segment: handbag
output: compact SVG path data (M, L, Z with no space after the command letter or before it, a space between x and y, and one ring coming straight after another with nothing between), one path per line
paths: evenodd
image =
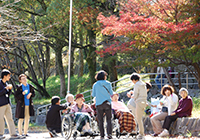
M168 112L168 108L164 106L163 106L161 110L163 111L161 112Z

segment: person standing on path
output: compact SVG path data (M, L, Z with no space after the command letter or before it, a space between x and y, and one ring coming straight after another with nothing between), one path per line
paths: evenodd
M144 82L140 80L140 78L139 74L135 73L134 73L130 76L130 80L135 84L134 86L134 90L129 94L127 94L128 97L132 97L131 98L128 103L128 108L131 109L131 110L135 116L139 129L139 136L138 134L137 139L143 139L144 137L144 128L142 118L144 114L144 111L146 107L147 99L147 92L146 83L144 83ZM134 103L136 107L132 107L132 103Z
M32 85L27 83L27 76L25 74L21 74L19 77L19 79L20 85L18 87L16 92L15 93L15 97L17 101L15 117L19 119L18 122L18 129L19 135L25 136L28 136L28 131L30 116L34 116L34 110L33 103L32 99L35 95L34 89ZM24 135L22 133L22 126L24 120Z
M9 132L11 136L11 138L20 138L20 136L16 133L15 129L15 125L12 116L12 112L11 108L10 101L9 97L12 92L12 85L6 83L10 80L11 76L11 72L9 70L5 69L3 69L1 73L1 77L2 79L0 81L0 139L6 138L3 136L4 132L4 128L5 126L4 117L8 126Z
M93 84L92 92L92 96L95 97L96 97L96 104L97 114L97 118L99 122L98 124L99 126L101 139L104 139L105 134L104 133L104 115L105 113L107 124L107 137L108 139L112 139L112 125L111 120L112 116L111 101L112 101L111 97L113 94L113 92L112 87L110 82L106 80L107 78L107 74L103 69L96 74L95 78L97 81L97 82Z

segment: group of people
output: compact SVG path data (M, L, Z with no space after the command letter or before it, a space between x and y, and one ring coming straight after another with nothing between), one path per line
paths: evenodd
M134 83L134 89L128 92L127 95L130 99L126 106L123 102L119 101L119 94L114 92L112 89L111 83L107 80L107 74L103 69L94 76L97 81L93 84L92 91L92 95L94 98L94 104L90 105L86 104L83 94L76 94L75 99L73 94L67 94L66 99L67 103L64 105L60 105L60 96L53 96L51 99L51 107L46 116L46 125L52 138L61 132L61 119L60 110L63 113L69 113L74 114L74 121L76 124L76 128L81 134L85 136L89 135L96 136L90 125L91 121L91 118L95 118L98 123L100 134L100 138L103 139L107 136L107 138L112 140L112 133L113 129L112 124L112 119L113 115L119 119L120 128L120 132L126 131L130 133L135 132L139 129L137 139L143 139L144 135L144 127L142 119L146 106L157 107L147 101L147 93L152 86L148 83L143 82L138 74L134 73L130 76L130 80ZM27 83L27 78L25 74L21 74L19 77L19 82L20 82L14 95L17 101L15 117L18 118L18 130L19 134L16 133L13 119L11 109L9 96L12 92L12 85L6 83L10 80L11 75L10 71L5 69L1 71L0 92L0 124L4 124L4 117L7 123L11 137L17 138L21 136L28 137L28 129L30 116L34 116L34 112L32 99L35 95L34 89L32 85ZM151 122L154 132L153 136L169 136L169 130L171 123L175 121L179 117L187 117L191 115L193 104L192 100L188 93L187 89L183 88L179 89L179 94L182 98L178 101L178 96L174 93L174 89L169 85L164 85L161 90L163 97L159 102L162 107L161 111L151 117ZM4 125L0 125L0 139L4 137ZM106 115L106 120L107 134L105 136L104 124L104 118ZM22 124L24 120L24 134L22 131ZM164 120L164 124L160 125L162 120Z
M34 116L34 112L32 99L35 95L34 89L32 85L27 83L27 76L24 74L19 75L19 80L20 84L17 87L16 93L12 93L12 91L13 85L6 83L10 80L11 76L11 72L7 69L3 69L1 73L0 88L0 125L0 139L1 139L5 138L4 133L4 128L5 124L4 119L5 119L8 126L9 132L11 136L11 138L21 138L26 137L28 136L28 132L29 122L30 116ZM9 96L12 94L14 94L14 96L17 102L16 106L15 117L18 118L18 130L19 134L18 135L15 129L15 126L12 115L11 104ZM22 131L22 126L24 120L24 134Z

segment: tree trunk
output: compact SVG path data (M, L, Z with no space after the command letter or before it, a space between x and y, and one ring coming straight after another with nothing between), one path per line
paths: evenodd
M83 50L81 49L79 49L79 59L78 72L78 77L82 77L83 75L84 62L83 61Z
M89 51L87 55L86 62L87 60L89 70L90 84L91 86L96 80L95 81L96 66L96 53L95 52L96 48L92 47L89 47Z
M112 82L118 80L117 75L116 62L116 58L114 57L112 57L110 61L109 59L109 65L108 66L109 70L110 80Z
M78 77L84 76L83 75L84 61L83 60L83 50L81 49L79 49L79 59L78 72ZM79 31L79 36L80 44L83 45L83 32L81 27Z
M60 97L64 97L66 94L66 87L65 80L65 76L62 60L62 47L56 47L56 49L54 50L56 54L55 58L56 56L56 59L57 65L60 78Z
M94 31L88 30L89 40L89 44L90 42L91 46L89 46L87 54L87 56L86 60L88 64L89 71L90 81L90 85L92 85L96 80L95 81L96 66L96 49L93 45L95 44L96 40L96 33L95 35Z
M70 69L70 76L73 76L74 74L74 54L75 48L73 46L71 49L71 56Z

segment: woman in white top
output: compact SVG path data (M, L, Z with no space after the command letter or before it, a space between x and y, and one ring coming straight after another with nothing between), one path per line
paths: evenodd
M165 117L169 115L177 108L178 101L178 97L174 92L174 88L169 85L165 85L161 90L161 95L162 93L163 97L160 101L160 105L161 105L163 109L158 113L153 116L150 120L151 120L151 125L152 123L154 133L153 136L158 136L158 134L160 134L163 130L161 123L161 121L165 119Z

